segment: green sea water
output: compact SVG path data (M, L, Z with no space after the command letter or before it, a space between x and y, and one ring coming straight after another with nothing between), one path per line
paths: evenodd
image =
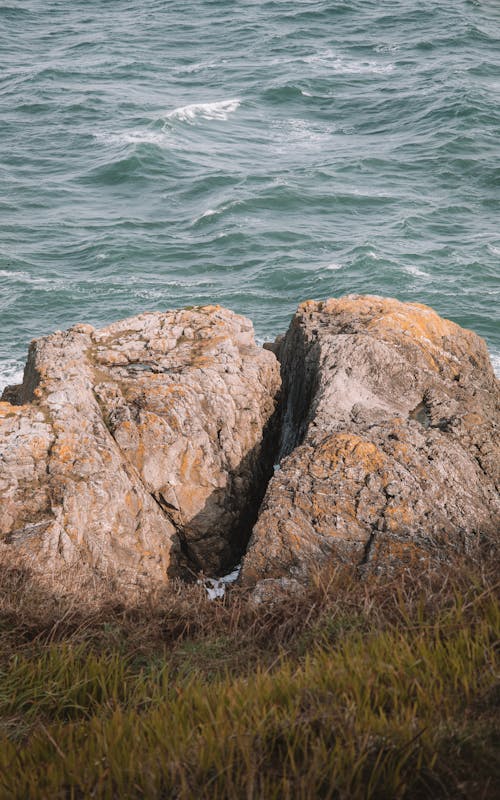
M138 312L216 301L252 318L260 340L283 331L299 300L356 292L381 294L428 303L442 314L486 337L494 361L500 366L500 3L496 0L353 0L348 1L224 0L27 0L0 4L0 385L19 379L29 339L83 320L98 325Z

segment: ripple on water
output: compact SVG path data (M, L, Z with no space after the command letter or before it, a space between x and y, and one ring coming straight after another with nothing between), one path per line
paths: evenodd
M396 15L382 3L255 3L239 4L202 2L108 4L28 1L0 7L1 94L6 113L0 132L0 167L2 174L0 281L0 372L19 372L30 338L85 318L98 325L142 310L216 300L252 317L259 335L266 338L284 328L296 304L303 298L362 291L430 303L443 315L486 335L498 370L500 335L498 298L500 117L499 84L494 68L500 47L500 17L495 3L400 1Z

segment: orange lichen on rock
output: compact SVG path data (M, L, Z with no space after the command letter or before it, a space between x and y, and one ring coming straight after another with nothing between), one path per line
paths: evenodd
M415 523L415 512L405 503L401 503L399 504L391 504L386 507L384 512L387 528L388 531L397 532L403 531Z
M301 303L284 339L278 343L284 382L284 404L281 469L272 479L243 564L241 579L251 581L270 575L307 578L311 562L317 566L346 560L380 569L399 569L411 562L446 559L448 550L470 549L472 544L498 536L500 529L500 504L494 481L498 460L498 386L489 363L485 344L478 336L441 317L425 305L371 296L351 296Z
M67 563L74 562L86 580L112 579L132 597L134 587L165 582L167 575L183 575L189 559L213 573L233 558L241 521L270 456L261 449L262 431L274 411L279 384L279 368L274 355L255 345L251 322L215 305L162 313L148 313L114 323L99 331L83 324L32 342L21 394L11 389L10 396L31 398L23 407L3 401L0 406L0 448L7 456L0 459L0 504L2 508L2 556L33 565L43 582L50 574L51 587L66 588ZM178 530L189 543L181 553Z

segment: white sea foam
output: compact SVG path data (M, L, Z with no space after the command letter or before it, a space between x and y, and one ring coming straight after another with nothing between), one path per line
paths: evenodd
M0 362L0 394L6 386L22 383L24 367L22 363L13 359L8 359Z
M405 272L416 277L419 277L428 279L432 277L430 274L424 271L413 265L404 265L403 268Z
M489 246L488 244L488 249L493 255L500 256L500 248L490 244Z
M199 62L192 64L177 67L175 70L175 74L190 74L209 69L214 69L219 67L218 62L212 61L208 61L204 62ZM221 63L225 63L224 59Z
M22 271L11 271L2 269L0 272L0 278L21 279L19 280L29 281L30 277L29 273Z
M193 224L196 224L203 219L210 219L211 217L218 216L226 210L238 204L234 202L229 202L219 206L218 208L210 208L206 210L200 215L193 220Z
M192 123L199 117L210 120L224 120L240 106L241 100L237 98L233 99L220 101L209 103L199 103L191 104L179 107L165 113L164 116L167 119L177 119L181 121Z
M165 147L170 144L170 140L167 134L161 131L141 130L132 130L127 132L117 133L98 132L93 135L99 141L105 144L152 144L161 147Z
M17 281L51 288L59 285L60 281L57 279L34 275L26 271L18 271L0 270L0 278L8 278Z
M498 378L500 378L500 351L490 351L490 359L495 373Z
M326 269L334 271L341 269L343 265L341 263L333 262L332 262L324 266Z
M198 219L202 219L204 218L213 216L219 213L221 213L216 209L207 209L206 211L202 213Z
M336 128L334 124L322 125L324 124L312 124L307 120L300 118L290 118L282 120L271 120L271 128L273 132L274 146L275 151L280 154L289 152L291 146L298 146L302 149L313 150L317 150L319 144L325 144L331 141L331 136L336 132Z
M375 47L375 52L386 53L392 53L400 51L400 45L395 43L389 44L385 44L381 43Z
M382 260L382 256L379 255L373 251L369 251L366 255L374 260Z
M393 72L395 64L391 63L386 64L376 61L366 60L360 61L348 59L337 54L331 50L325 50L316 54L310 55L302 59L304 63L312 64L316 64L327 67L335 73L340 74L383 74Z

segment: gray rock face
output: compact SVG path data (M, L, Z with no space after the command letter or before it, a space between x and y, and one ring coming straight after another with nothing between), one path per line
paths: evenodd
M32 343L22 386L6 389L0 409L0 559L31 568L53 588L68 588L69 574L84 582L103 577L128 590L165 581L169 576L186 574L187 570L223 571L241 552L255 517L273 457L263 445L263 434L274 413L280 380L276 356L255 345L251 322L217 306L142 315L96 330L87 325L78 325Z
M35 571L49 588L76 592L105 580L123 594L201 571L213 575L227 572L241 556L254 525L241 573L241 583L261 585L253 599L296 589L319 568L346 563L377 569L402 570L406 565L445 561L455 552L475 554L477 548L495 545L500 528L498 383L493 374L484 342L477 335L441 318L425 306L374 297L351 296L301 305L286 335L267 348L256 347L249 321L217 306L139 315L98 330L83 324L32 343L22 386L7 388L0 403L0 562ZM280 467L266 487L276 457ZM276 422L279 395L281 426Z
M402 569L407 564L447 559L453 552L472 552L484 541L494 542L500 530L500 507L498 494L499 444L498 383L491 368L485 343L477 335L441 318L426 306L373 297L350 296L335 300L302 303L279 349L285 401L279 470L271 480L242 567L241 580L247 583L283 577L306 580L317 567L345 562L382 568Z

